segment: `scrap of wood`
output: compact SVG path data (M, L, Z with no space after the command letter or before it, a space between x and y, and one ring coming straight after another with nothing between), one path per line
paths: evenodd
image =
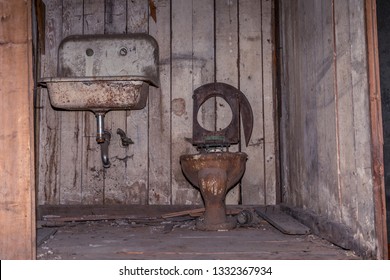
M165 218L170 218L188 215L192 217L198 217L202 215L205 210L205 208L198 208L196 209L186 210L182 211L174 212L162 215L162 218L167 219ZM229 215L235 215L240 213L242 211L239 209L234 208L232 209L226 209L226 214Z
M202 213L205 211L205 208L196 208L198 209L194 209L188 210L180 211L169 213L162 215L162 218L166 219L167 218L177 217L181 216L190 215L195 215L199 213L201 214Z
M45 221L66 222L71 222L92 221L111 220L124 219L128 220L147 221L156 221L159 219L156 217L142 217L134 215L129 216L109 215L89 215L64 217L51 215L46 215L48 216L43 216L43 220Z
M302 224L286 213L280 210L280 208L276 206L268 206L266 207L260 207L255 209L256 213L270 224L280 231L285 234L294 235L305 235L310 233L310 229L306 226Z

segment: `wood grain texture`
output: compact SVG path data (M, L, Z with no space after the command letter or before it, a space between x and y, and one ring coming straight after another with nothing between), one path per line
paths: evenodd
M32 45L32 28L31 1L19 1L0 1L1 18L0 33L0 85L0 122L2 129L0 133L0 218L1 225L0 230L0 259L34 259L36 254L35 229L35 180L34 157L34 128L33 105L33 88L34 84L32 72L33 66Z
M188 142L184 138L192 138L192 104L193 82L192 72L193 66L196 62L193 61L193 26L192 3L184 0L174 0L172 3L172 40L171 44L172 62L171 66L172 76L171 116L172 138L171 142L172 148L171 161L172 159L172 204L201 204L201 197L199 191L190 185L182 173L180 163L180 155L194 153L196 152L195 148Z
M171 184L171 111L171 63L170 65L171 56L170 39L171 41L170 26L170 20L171 16L170 1L166 0L155 1L156 11L156 21L149 19L149 34L153 36L158 42L160 59L159 67L160 77L160 88L149 88L149 160L149 183L148 204L171 204L172 193Z
M355 1L343 2L323 0L319 1L302 1L281 4L283 22L282 39L284 45L283 56L283 66L284 74L282 86L283 90L282 122L284 179L283 183L286 187L284 196L286 204L308 210L337 224L344 224L350 229L347 234L356 246L369 255L375 255L375 227L372 172L370 132L367 64L367 55L364 16L364 1ZM323 231L331 231L332 227L325 227ZM323 232L329 235L333 232Z
M200 86L209 83L214 82L215 78L214 60L214 1L210 0L193 1L193 10L192 14L193 20L193 79L193 91ZM197 118L201 126L212 131L216 130L216 98L213 97L207 100L202 106Z
M39 163L38 196L38 200L50 204L60 204L60 187L59 180L60 168L59 164L60 158L60 113L54 110L50 102L47 90L41 88L39 105L40 111L40 119L39 121L41 130L39 136ZM57 49L62 39L62 1L58 0L45 1L46 6L45 53L41 59L41 73L42 77L49 77L57 75Z
M148 138L148 104L144 109L127 111L126 118L126 130L127 134L135 143L128 148L125 156L122 160L122 164L125 164L125 170L124 175L126 178L126 187L122 190L126 198L126 203L131 204L147 204L148 198L148 151L149 147ZM148 33L148 12L149 8L147 0L139 0L135 1L128 1L127 8L127 32Z
M351 49L351 37L350 33L354 23L350 22L350 4L347 0L339 3L335 3L335 34L337 53L337 58L336 62L337 74L338 104L338 118L340 165L340 186L342 190L341 195L343 219L349 222L357 219L357 206L358 180L356 172L356 160L355 156L356 142L354 114L355 108L353 91Z
M111 111L106 114L106 118L108 125L107 129L109 130L112 136L109 148L109 155L112 167L105 169L104 188L104 204L137 204L141 201L145 201L146 193L147 177L145 173L147 161L144 149L139 149L139 142L128 147L122 146L120 137L117 133L117 129L120 128L134 141L134 126L136 132L138 129L137 125L141 125L145 127L145 118L139 118L140 123L135 122L133 112L129 111ZM128 25L128 19L129 9L135 8L146 10L146 1L133 2L129 8L128 4L126 0L120 1L105 1L105 34L121 34L126 33L128 29L132 27ZM139 10L139 14L131 14L134 23L137 27L147 31L147 23L144 19L146 15ZM129 130L128 119L133 124ZM145 129L141 128L141 133L145 134ZM143 22L143 25L139 26L139 22ZM141 182L138 181L141 176Z
M269 0L262 0L261 16L262 22L262 52L263 64L262 68L263 78L263 99L264 109L263 113L264 131L264 141L265 187L264 185L265 201L265 205L272 205L276 204L276 163L277 157L275 145L275 128L276 130L275 121L275 102L273 68L274 49L273 18L273 2Z
M242 180L242 203L252 205L265 203L265 185L264 146L264 125L263 121L264 117L263 67L262 12L262 1L252 1L248 0L239 2L239 20L240 76L240 90L247 96L252 108L254 119L254 126L251 139L247 148L242 134L241 136L242 140L241 150L249 155L246 164L246 170Z
M370 100L370 113L371 127L372 153L373 187L376 237L378 249L376 255L378 259L388 259L390 246L386 234L389 223L386 224L386 202L385 195L384 161L383 146L385 126L382 125L382 101L380 97L381 87L382 83L380 79L378 44L378 30L377 15L381 14L377 9L377 3L379 9L381 9L380 2L370 0L364 2L365 7L367 39L368 73ZM386 13L387 10L381 10ZM378 15L378 20L381 18Z
M357 216L359 222L357 226L360 234L359 241L364 242L371 243L370 246L374 247L372 239L374 238L373 233L368 233L367 228L373 227L375 222L373 189L374 189L373 181L372 150L368 148L372 146L370 131L371 124L369 115L370 109L370 100L367 95L369 91L368 78L367 51L366 42L365 17L364 13L365 9L365 1L361 0L355 2L349 1L351 29L350 28L351 40L351 63L352 91L354 107L353 115L354 123L354 136L356 141L354 154L356 158L357 190L357 195L356 200L358 201Z
M59 111L60 137L60 147L59 172L59 188L60 204L80 204L82 200L81 198L82 186L82 179L83 133L84 129L83 112L69 111ZM83 33L83 0L63 0L62 19L62 37L64 38L71 35L79 35Z
M84 116L84 129L83 152L83 164L82 187L82 204L103 204L104 200L104 169L101 162L100 147L96 142L96 118L92 112L83 112ZM104 34L104 0L84 0L83 34Z
M317 66L315 70L317 89L316 87L317 127L318 165L319 171L318 175L319 177L318 182L319 202L315 210L321 213L326 213L337 221L340 219L339 210L337 206L339 204L337 155L338 151L337 142L336 115L335 92L335 75L333 51L334 51L332 13L332 3L329 1L321 1L315 4L315 14L317 15L320 28L316 40L316 56Z
M216 77L216 81L226 83L239 89L239 61L238 38L238 2L229 0L228 1L220 0L215 0L215 14L216 16L215 21L216 27L215 41ZM216 123L216 129L220 130L228 126L229 122L229 116L231 112L230 108L223 103L221 98L217 98L216 110L217 114ZM226 197L226 204L238 204L241 198L240 189L240 183L229 191ZM240 147L234 146L230 148L231 152L239 151Z

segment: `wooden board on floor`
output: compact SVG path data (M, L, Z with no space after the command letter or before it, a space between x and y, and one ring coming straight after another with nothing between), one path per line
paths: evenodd
M255 208L255 212L269 223L280 231L285 234L294 235L306 235L310 233L310 229L306 226L302 224L289 215L282 211L280 209L278 206L265 206L263 207L259 207Z

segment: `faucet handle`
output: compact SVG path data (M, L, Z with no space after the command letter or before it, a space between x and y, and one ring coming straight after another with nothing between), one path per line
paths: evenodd
M127 147L131 144L135 144L134 143L132 140L132 139L127 137L125 132L122 129L118 128L117 130L117 134L120 135L122 143L122 146Z

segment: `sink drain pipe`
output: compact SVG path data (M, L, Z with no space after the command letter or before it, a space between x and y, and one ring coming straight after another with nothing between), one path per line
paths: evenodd
M108 168L110 167L110 163L108 153L108 149L110 142L111 136L110 132L104 130L104 121L105 113L99 112L95 113L97 124L97 129L96 140L99 145L100 143L101 149L101 157L103 165L104 168Z

